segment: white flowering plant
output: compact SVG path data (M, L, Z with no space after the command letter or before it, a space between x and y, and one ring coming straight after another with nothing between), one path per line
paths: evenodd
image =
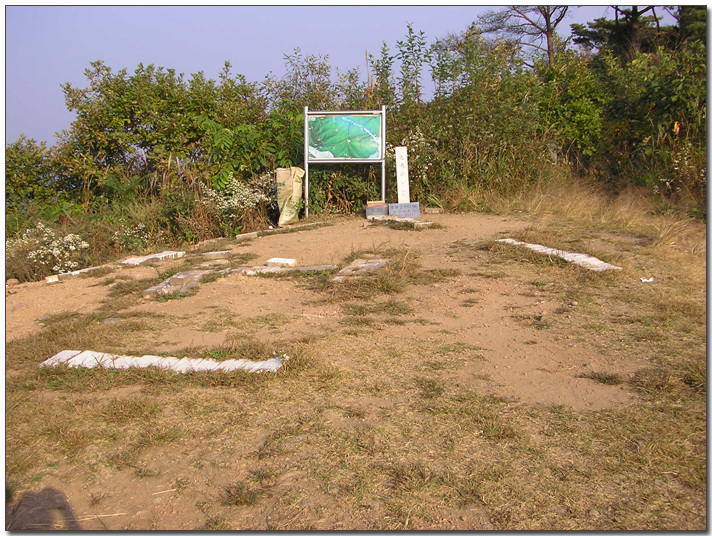
M9 276L13 276L22 281L28 281L35 280L48 275L69 272L79 268L86 264L89 244L76 234L69 234L62 236L39 221L35 227L25 230L19 238L6 241L6 271Z
M111 242L117 251L143 251L153 244L160 242L164 239L164 233L159 228L156 232L152 232L144 223L139 223L135 225L131 225L121 220L119 229L112 234Z
M411 197L417 198L429 192L432 178L435 171L435 167L437 159L434 143L426 137L425 133L416 125L415 129L402 139L401 146L405 146L407 150L409 174L409 179L411 186ZM386 157L389 162L395 161L395 146L387 143L386 150Z
M267 208L271 206L276 206L276 185L272 172L244 181L240 180L231 173L228 178L223 189L218 190L204 186L202 202L220 221L223 228L230 232L241 228L245 222L253 219L260 208Z
M706 151L703 155L695 154L694 146L687 140L676 146L671 153L671 170L663 175L658 179L658 183L654 185L654 191L663 196L671 196L682 191L684 188L695 189L702 185L706 184Z

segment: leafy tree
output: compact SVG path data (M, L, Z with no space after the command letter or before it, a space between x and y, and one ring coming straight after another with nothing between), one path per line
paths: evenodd
M594 70L590 68L588 59L585 55L569 50L559 53L558 60L554 67L539 70L542 82L541 95L542 116L540 128L546 137L554 142L566 155L577 156L581 155L590 157L595 151L601 132L604 127L603 120L604 105L610 98Z
M556 29L568 13L569 6L512 6L497 12L491 11L478 17L483 33L500 33L513 42L522 45L532 47L546 54L549 66L554 66L555 60Z
M44 141L39 144L33 139L28 139L22 134L19 139L6 147L6 163L5 182L6 208L18 208L30 201L42 201L54 197L62 187L55 180L50 152Z
M638 52L653 53L660 45L669 46L674 42L676 30L671 27L661 27L659 23L662 17L657 15L655 11L655 6L648 6L641 9L637 6L633 6L629 9L624 9L614 6L615 20L603 18L596 19L585 26L577 23L571 25L574 43L581 45L590 50L596 50L601 53L610 52L626 61L630 61ZM650 11L650 16L643 16Z
M677 9L668 9L668 11L677 20L679 28L679 42L700 42L706 46L706 25L707 11L706 6L702 5L697 6L689 5L677 6Z
M416 33L413 29L412 24L407 25L408 34L404 40L397 41L396 47L399 53L394 57L400 61L400 75L398 78L400 93L400 102L405 105L416 104L421 104L422 98L422 83L421 81L423 66L429 59L429 52L424 32L420 31Z
M389 47L383 42L379 59L374 59L372 55L369 57L375 75L375 79L372 86L369 89L369 97L376 103L370 108L375 108L383 106L390 108L395 105L396 100L396 96L393 61L396 57L391 55Z
M544 147L538 132L540 122L537 87L538 81L532 72L525 69L523 61L512 44L500 41L495 43L488 42L476 26L472 25L465 33L436 41L433 47L432 67L438 95L427 108L427 119L421 123L425 136L435 147L435 164L430 173L451 188L455 185L496 190L502 192L513 190L535 178L534 166L539 167Z
M339 108L347 110L358 110L366 108L367 90L366 84L360 80L358 69L352 69L338 75L338 80L336 88L338 93Z
M270 106L289 112L302 113L305 105L311 109L322 110L333 109L337 102L337 92L331 81L331 67L328 61L328 55L311 55L303 56L301 49L296 48L292 54L284 56L287 70L286 74L280 80L272 76L267 77L264 83L265 91L270 100Z

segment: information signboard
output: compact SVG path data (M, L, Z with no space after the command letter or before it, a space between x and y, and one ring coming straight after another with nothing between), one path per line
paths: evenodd
M362 114L357 115L310 115L308 119L308 157L311 162L325 161L332 162L342 160L369 160L378 161L383 158L382 149L382 119L380 114Z
M384 106L381 110L363 111L309 111L308 107L304 107L304 123L305 215L308 216L309 164L357 163L380 163L382 172L381 199L385 202L385 150L386 128L386 111Z

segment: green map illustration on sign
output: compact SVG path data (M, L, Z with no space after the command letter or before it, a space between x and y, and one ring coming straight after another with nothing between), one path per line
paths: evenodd
M309 157L317 159L373 159L377 160L381 158L381 117L377 115L333 115L329 116L311 116L308 121L309 141Z

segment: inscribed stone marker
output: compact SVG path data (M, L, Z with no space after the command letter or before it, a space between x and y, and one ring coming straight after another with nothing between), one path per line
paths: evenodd
M407 157L407 147L395 147L396 168L397 178L398 199L398 203L410 203L409 192L408 164Z

